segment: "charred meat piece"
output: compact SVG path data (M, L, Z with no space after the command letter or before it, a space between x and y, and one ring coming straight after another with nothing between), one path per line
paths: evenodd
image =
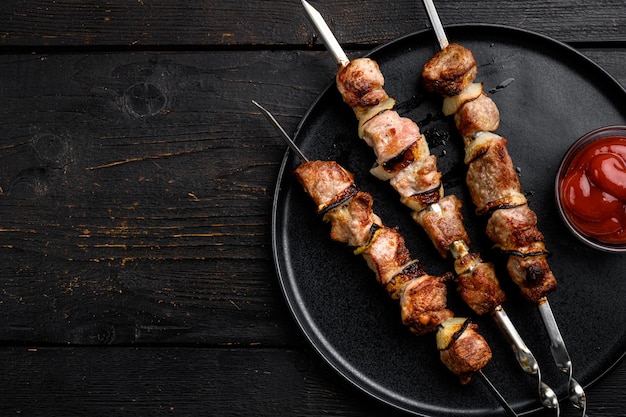
M469 166L466 177L466 181L478 213L483 214L495 209L509 206L513 204L518 205L525 203L525 198L520 192L521 188L518 176L506 147L506 139L499 137L490 141L485 152L473 161Z
M410 164L394 176L390 181L391 186L398 192L401 197L409 197L415 194L419 194L439 187L441 183L441 173L437 168L437 158L433 155L429 155L423 159L415 161Z
M474 374L487 365L492 357L492 353L486 341L477 331L478 326L467 319L458 317L443 322L438 331L436 336L437 344L442 362L447 366L449 370L457 376L462 384L466 384L470 382Z
M537 228L537 217L534 211L526 204L523 205L507 209L495 210L488 221L486 231L489 238L503 251L519 251L526 254L530 252L533 245L537 242L544 242L544 235ZM529 248L528 250L524 250L524 248Z
M430 92L435 92L444 96L454 96L459 94L474 81L477 75L477 64L471 51L456 43L451 43L445 48L439 51L424 65L422 73L423 87Z
M353 175L344 169L338 164L332 161L310 161L302 164L295 170L294 174L305 190L317 206L319 212L326 210L338 204L353 196L356 192Z
M331 224L330 238L334 240L355 247L366 245L369 241L373 232L372 227L382 227L382 222L380 218L373 213L373 197L368 193L359 191L344 203L326 212L323 219Z
M476 314L481 315L493 312L495 308L503 303L506 297L500 286L492 263L481 262L463 274L459 274L457 278L457 290L463 299Z
M412 163L429 157L430 151L428 144L424 135L420 135L419 139L413 143L405 150L395 157L388 160L381 165L377 164L370 170L371 174L384 181L389 180L406 168Z
M397 274L384 284L384 286L387 291L389 296L393 299L399 299L406 284L411 281L425 275L421 262L418 260L414 260L409 263Z
M483 93L473 100L468 101L461 106L455 114L454 118L457 129L463 138L473 138L477 132L486 131L494 131L498 129L500 120L498 109L493 100Z
M414 333L418 335L425 334L434 330L442 323L453 316L453 312L446 307L447 299L447 290L445 282L452 278L451 273L440 277L436 276L426 275L413 280L406 284L402 293L400 300L402 319L403 323Z
M377 163L381 165L393 158L397 156L414 143L419 140L422 136L418 127L412 120L402 117L395 111L391 110L387 110L371 119L363 125L363 138L368 145L373 148L377 158Z
M366 58L359 58L353 60L345 66L340 68L336 76L336 85L344 100L354 111L357 118L360 119L367 112L368 108L375 106L389 98L383 87L384 83L384 78L376 61Z
M467 244L470 244L470 239L465 229L463 221L463 215L461 211L462 205L461 200L452 194L441 199L438 203L439 207L438 210L427 209L420 212L416 212L412 213L412 217L417 223L421 225L439 252L442 257L447 258L450 247L455 241L462 241Z
M403 237L396 229L383 227L375 231L374 235L370 242L364 247L357 249L358 253L362 254L371 270L375 272L378 282L385 285L395 276L402 271L407 264L412 261L410 254L407 248Z
M547 255L543 254L541 255L532 255L526 256L510 255L507 264L507 269L512 279L519 287L523 296L531 303L537 304L557 287L557 282L547 262Z

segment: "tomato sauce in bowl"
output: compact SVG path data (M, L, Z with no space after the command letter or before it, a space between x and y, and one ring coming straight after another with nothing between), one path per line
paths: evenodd
M626 126L609 126L586 134L573 144L564 157L558 172L555 185L557 203L561 216L572 232L580 239L591 246L602 250L616 252L626 251Z

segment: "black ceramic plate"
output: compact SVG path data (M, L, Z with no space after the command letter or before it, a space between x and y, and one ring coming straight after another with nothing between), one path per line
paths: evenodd
M524 192L539 217L539 226L553 255L550 262L560 286L549 298L573 362L575 378L586 387L609 369L624 355L626 347L626 280L623 276L624 256L601 253L584 246L567 231L558 216L553 197L553 181L562 156L573 141L586 132L608 124L626 124L626 91L608 74L584 56L561 43L530 32L494 25L460 25L447 28L449 38L471 49L479 65L479 79L500 109L501 123L498 133L508 138L508 148L517 167ZM315 208L291 174L299 161L289 153L285 157L277 185L273 217L274 257L286 299L301 329L321 356L341 375L368 394L404 411L426 416L502 416L502 409L478 379L463 387L440 362L433 335L415 337L401 324L398 303L388 299L361 257L353 255L349 248L329 240L329 228L315 213ZM546 382L554 388L560 398L566 398L566 375L555 369L546 334L537 309L524 301L483 234L485 219L475 216L464 183L465 169L461 139L456 135L453 123L440 115L441 99L424 93L420 85L421 66L437 51L433 34L427 30L398 39L369 53L380 65L388 94L397 99L397 111L417 122L439 160L447 195L453 193L465 200L464 214L473 249L496 263L503 288L509 296L504 307L540 363ZM303 119L295 140L310 159L335 160L355 174L357 185L375 196L374 210L388 226L399 226L413 255L422 260L428 273L435 274L453 270L452 261L441 259L419 227L414 224L390 186L367 173L374 160L373 151L356 136L357 122L350 108L343 103L333 84L320 96ZM484 370L518 413L540 409L534 379L522 372L489 316L475 318L494 353L492 361ZM450 285L449 304L458 316L472 315Z

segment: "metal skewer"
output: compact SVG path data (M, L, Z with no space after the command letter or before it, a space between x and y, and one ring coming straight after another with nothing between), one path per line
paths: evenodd
M423 0L423 2L430 20L441 49L445 49L449 43L446 34L444 30L437 11L434 4L433 0Z
M560 417L560 408L558 398L553 389L543 382L539 365L534 356L521 337L501 305L496 307L492 315L498 326L509 343L522 370L532 376L536 377L538 384L538 392L541 404L545 408L551 409L555 410L556 417Z
M582 387L573 377L572 363L555 319L546 297L539 302L538 307L551 343L551 353L558 368L562 371L568 374L568 393L569 401L576 407L582 410L582 416L586 417L586 395ZM444 29L432 0L423 0L423 2L442 50L449 44ZM542 403L544 406L549 407L547 404L556 402L557 417L559 413L558 408L558 400L552 390L547 391L546 386L541 380L541 375L537 366L536 376L538 377L540 386L539 390ZM519 360L520 365L526 371L524 364ZM502 324L498 321L498 325Z
M481 369L477 373L481 380L488 388L504 409L509 417L517 417L518 415L510 406L506 400L486 376Z
M261 111L274 127L280 132L283 139L288 146L293 151L304 161L309 161L298 147L290 136L286 132L270 112L254 100L251 101ZM509 417L518 417L518 415L511 407L506 400L493 384L484 373L481 368L477 373L481 380L488 388L492 394L498 401L504 409Z
M332 32L319 12L314 8L305 0L301 0L303 6L309 19L322 39L327 49L331 54L339 67L342 67L349 64L350 61Z
M551 342L550 348L555 363L560 370L568 375L568 398L572 405L582 410L582 416L586 417L586 395L582 387L573 377L573 369L572 362L550 306L548 302L547 298L543 298L538 304L538 308Z
M295 143L278 122L271 113L254 100L251 100L253 104L258 107L270 122L281 134L286 143L292 151L294 151L299 158L306 162L310 161L308 159L297 146Z

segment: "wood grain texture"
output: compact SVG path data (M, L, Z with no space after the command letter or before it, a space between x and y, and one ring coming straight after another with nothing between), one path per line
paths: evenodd
M0 64L7 78L27 74L29 82L4 86L3 95L0 179L0 216L3 220L0 232L0 271L7 298L0 306L5 325L0 330L2 340L82 344L179 343L226 344L285 344L300 338L284 331L287 316L274 274L271 252L270 220L274 186L285 147L251 102L253 98L264 101L291 132L311 101L331 78L331 68L319 68L329 76L306 80L309 70L321 63L320 53L264 52L237 54L222 52L207 54L181 53L29 56L1 56Z
M130 47L163 46L209 47L306 45L314 42L314 31L304 16L300 2L291 0L269 1L257 0L246 2L226 0L220 2L202 1L179 3L165 0L153 1L141 0L116 4L107 2L47 1L28 0L21 2L7 1L0 5L0 45L28 47L49 46L117 46ZM488 0L455 1L441 0L436 3L443 25L458 23L485 23L502 24L540 32L565 42L623 42L626 32L626 16L614 11L622 6L621 0L613 0L598 2L558 0L525 2ZM366 47L388 41L401 35L424 29L430 26L421 2L405 0L390 2L379 0L361 2L343 0L312 2L326 18L342 44L357 44Z
M88 348L66 347L5 347L0 350L0 365L6 370L0 378L0 395L3 399L3 415L54 416L82 415L105 416L149 415L218 416L317 416L322 415L345 416L407 416L367 396L346 382L323 362L315 353L305 349L195 348L153 347L135 348L110 347ZM622 405L613 401L618 392L612 389L592 389L588 415L604 417L624 416ZM620 381L626 376L623 367L608 376L606 380ZM578 417L580 413L564 404L562 417ZM536 417L550 417L550 413L540 412Z
M272 259L271 214L275 182L286 147L251 102L254 98L271 110L291 134L315 98L334 80L335 66L316 37L297 0L194 2L153 1L107 2L13 0L0 2L0 315L1 415L50 416L172 415L249 416L404 416L362 393L336 374L310 347L292 317L282 295ZM444 23L498 23L536 31L574 45L626 86L626 10L622 1L440 1L436 3ZM352 58L396 37L430 27L420 1L319 1L314 1ZM626 417L622 387L626 381L624 362L588 391L590 417ZM579 416L578 411L564 405L563 417Z

